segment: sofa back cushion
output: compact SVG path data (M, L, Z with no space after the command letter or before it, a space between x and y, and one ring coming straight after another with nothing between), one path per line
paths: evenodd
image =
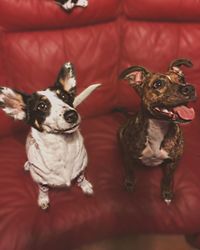
M53 84L63 63L70 60L75 66L77 76L78 88L78 92L92 83L102 83L102 87L92 94L79 108L82 117L86 117L108 112L116 105L117 101L116 88L120 54L119 29L117 18L119 11L120 0L102 1L89 0L89 7L84 9L80 8L75 8L71 14L67 13L58 6L52 1L31 0L27 1L3 0L0 3L0 65L1 70L0 79L1 85L9 86L30 93L40 89L44 89ZM4 124L0 125L4 127L3 132L5 135L5 123L8 131L13 128L6 125L13 125L9 119L2 117ZM0 115L4 116L1 111Z
M200 87L199 82L199 77L200 59L199 55L200 47L200 31L199 33L200 25L200 4L195 1L187 2L189 1L177 1L139 0L124 0L124 11L125 19L122 25L123 35L120 70L121 70L132 65L140 65L145 67L154 72L166 72L170 62L175 59L180 58L186 58L191 59L194 65L191 69L183 68L187 81L194 84L199 92ZM133 109L136 107L136 102L139 103L138 97L134 91L123 83L121 83L121 104ZM199 105L199 101L194 105Z

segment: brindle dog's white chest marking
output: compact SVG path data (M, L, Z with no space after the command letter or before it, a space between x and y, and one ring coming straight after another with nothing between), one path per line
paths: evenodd
M168 122L161 121L153 119L149 119L149 126L147 131L148 133L146 137L146 142L145 144L146 146L142 152L142 156L140 158L143 164L147 166L157 166L163 163L164 159L165 159L169 158L168 154L165 150L161 148L161 144L168 130Z

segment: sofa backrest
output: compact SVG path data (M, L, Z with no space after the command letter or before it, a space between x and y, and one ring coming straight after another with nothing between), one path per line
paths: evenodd
M104 85L92 95L80 107L81 116L91 116L96 115L110 111L117 104L117 80L120 54L119 27L117 18L120 12L120 5L121 1L117 0L101 1L89 0L89 5L86 9L78 8L74 9L72 13L68 14L58 6L57 6L53 0L30 0L26 1L4 0L0 0L0 28L1 32L0 41L0 85L10 86L29 93L45 88L53 84L59 70L63 63L70 60L75 66L77 77L79 92L90 84L99 82ZM2 118L7 125L7 130L13 129L14 123L5 117L1 112ZM2 133L5 133L5 125Z
M191 69L183 68L187 81L194 84L199 92L200 86L199 76L200 74L200 9L200 3L194 0L190 1L180 0L182 1L170 0L166 1L152 0L124 0L123 10L124 18L122 25L123 37L122 45L120 71L131 65L140 65L145 67L152 71L166 72L170 62L175 59L180 58L186 58L191 59L194 65ZM131 88L126 86L122 82L120 95L121 99L121 105L125 105L133 108L138 98L134 91L131 91ZM195 105L199 109L199 100Z
M89 5L86 9L76 8L69 15L55 4L53 0L18 0L0 0L0 85L10 86L29 93L45 88L53 84L61 65L66 61L71 61L76 67L78 86L78 92L92 83L102 82L102 86L79 107L80 112L83 117L93 116L111 111L113 107L122 105L134 110L138 109L139 100L134 91L126 84L118 79L119 73L125 68L131 65L142 65L153 71L160 71L165 72L170 62L176 58L183 57L190 58L194 64L193 69L185 69L188 81L195 83L198 89L198 77L200 65L199 52L200 42L200 3L184 1L133 0L89 0ZM0 111L0 135L5 135L22 128L22 123L15 123Z

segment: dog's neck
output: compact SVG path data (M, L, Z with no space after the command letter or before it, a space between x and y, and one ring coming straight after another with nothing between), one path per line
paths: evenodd
M150 140L155 141L159 138L164 138L165 134L166 135L171 124L171 123L172 122L163 120L155 119L153 117L149 117L142 109L138 114L138 116L137 117L141 127L142 128L144 129L144 133Z
M51 142L56 143L56 140L60 139L65 138L66 141L66 138L70 138L69 139L74 137L78 132L78 130L75 131L75 132L68 134L67 133L63 134L57 134L53 133L41 132L36 129L32 127L31 130L31 134L33 138L38 142L36 143L49 143Z

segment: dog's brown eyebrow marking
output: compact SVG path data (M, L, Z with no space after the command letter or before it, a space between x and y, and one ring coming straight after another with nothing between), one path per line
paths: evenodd
M59 89L57 89L56 92L57 95L61 94L61 90Z
M42 95L40 100L44 100L44 101L49 99L44 95Z
M168 75L165 75L166 79L167 77L168 79L171 83L173 82L172 78Z

